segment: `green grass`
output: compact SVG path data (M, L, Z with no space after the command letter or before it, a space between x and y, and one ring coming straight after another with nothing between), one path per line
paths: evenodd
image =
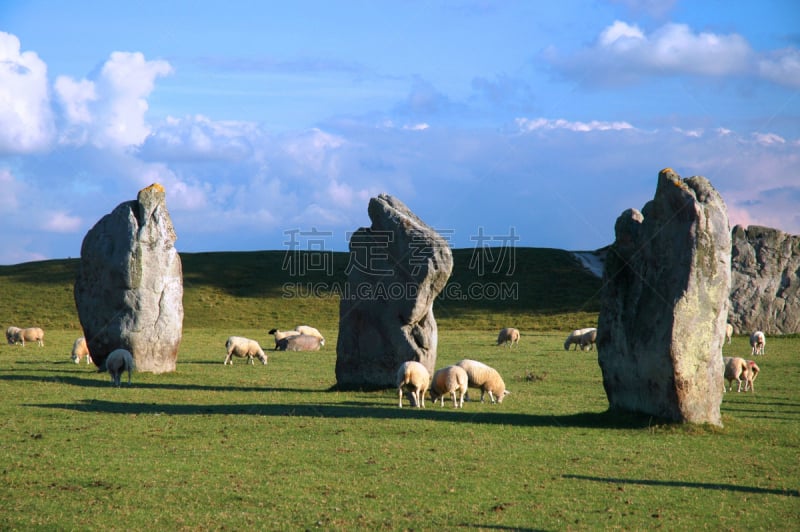
M595 352L563 352L565 330L597 317L591 298L599 283L567 291L546 279L549 267L517 269L512 279L525 279L525 298L501 304L495 301L436 303L440 332L438 367L468 357L482 359L499 369L512 393L501 405L467 402L463 410L430 405L425 409L398 408L396 391L333 391L338 302L333 298L281 298L280 261L275 253L189 255L184 257L186 325L176 372L160 375L134 373L132 387L111 388L107 375L69 362L69 350L77 332L75 310L60 300L70 291L75 262L59 261L0 268L1 312L26 325L47 314L45 347L0 345L0 529L95 530L120 529L197 530L224 529L328 530L543 529L790 530L800 519L800 365L800 337L769 338L755 394L726 393L722 405L724 427L663 424L645 416L609 414ZM222 365L225 337L234 332L270 343L266 327L291 327L303 320L319 326L327 336L327 347L316 353L271 353L268 366ZM494 347L496 327L522 323L523 341L516 349ZM749 353L746 337L735 337L725 353ZM530 256L558 257L549 250L532 250ZM547 285L547 298L534 296Z

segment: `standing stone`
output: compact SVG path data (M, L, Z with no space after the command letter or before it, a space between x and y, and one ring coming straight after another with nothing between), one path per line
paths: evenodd
M183 310L182 299L183 294L181 261L174 244L177 237L166 206L164 189L159 183L140 190L136 200L123 203L101 219L86 235L82 244L79 270L73 291L80 321L94 362L102 369L109 353L118 348L127 349L133 354L137 370L158 373L174 371L182 335Z
M368 213L373 225L368 228L360 228L350 237L350 260L346 270L347 278L340 303L340 319L335 372L338 388L372 388L394 386L397 368L405 361L419 361L433 374L437 355L437 327L432 308L435 299L447 283L453 267L452 253L446 241L413 213L399 200L385 193L369 200Z
M757 226L745 228L737 225L732 232L732 283L730 321L738 334L749 334L759 329L768 335L800 333L800 236L793 236L776 229Z
M672 421L721 425L720 407L723 390L722 342L724 338L731 278L730 268L731 246L727 209L719 194L704 177L693 177L683 180L669 168L660 172L655 196L640 212L630 208L618 218L615 228L616 240L609 250L605 266L597 339L598 359L610 408L643 413Z

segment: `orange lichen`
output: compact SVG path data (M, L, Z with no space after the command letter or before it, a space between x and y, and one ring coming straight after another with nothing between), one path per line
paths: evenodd
M164 187L160 184L158 183L154 183L149 186L141 190L140 193L142 192L146 192L152 190L164 193L165 191Z

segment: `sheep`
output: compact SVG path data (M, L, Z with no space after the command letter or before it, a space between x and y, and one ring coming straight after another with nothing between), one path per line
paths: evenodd
M487 391L492 403L502 403L505 396L512 392L505 390L505 385L503 380L499 373L493 368L481 362L468 359L464 359L455 364L466 371L468 378L468 386L474 388L479 388L481 391L481 402L484 402L484 395Z
M738 384L737 392L741 391L743 376L747 382L748 366L746 360L739 357L723 357L724 369L724 379L728 381L729 389L732 390L732 381L736 380ZM723 383L723 390L726 391L725 386Z
M10 326L7 328L6 335L7 341L9 345L15 345L19 340L19 334L22 330L19 328L14 326Z
M728 344L732 344L731 343L733 332L733 328L732 324L728 323L726 325L725 339L726 339Z
M514 328L504 328L498 333L497 344L498 346L502 344L512 347L519 342L520 337L520 333L518 329Z
M73 345L71 356L72 361L77 364L80 363L81 358L85 358L87 364L92 363L93 361L86 342L85 337L80 337L76 339Z
M275 341L275 350L278 350L279 342L287 337L301 334L300 332L295 330L289 331L281 331L273 327L268 333L269 334L274 335Z
M224 361L224 365L230 364L233 365L233 356L242 357L247 357L250 364L254 365L253 357L258 357L261 362L266 366L268 358L260 346L257 341L238 336L230 336L227 340L225 344L227 355Z
M285 351L319 351L323 341L319 338L315 336L311 336L302 334L287 337L281 340L277 343L276 350Z
M106 367L110 375L112 384L118 387L121 385L121 376L123 372L127 370L128 374L128 384L131 385L131 373L135 366L134 360L132 355L129 351L120 348L113 351L109 354L105 361Z
M766 341L765 334L761 331L756 331L750 336L751 354L754 355L763 355Z
M434 373L430 390L430 395L433 402L436 403L437 399L441 397L441 403L443 407L445 395L450 395L454 403L454 408L463 408L464 396L468 389L468 377L466 371L459 366L451 365L438 370Z
M396 384L398 388L399 403L399 407L402 408L402 399L404 391L409 391L413 400L413 406L425 408L425 395L430 385L431 375L425 366L419 362L415 361L405 361L398 369L396 377Z
M313 327L305 325L299 325L294 329L301 334L303 334L316 337L320 339L320 345L323 346L325 345L325 340L319 330Z
M41 328L35 327L18 329L16 333L9 341L10 344L21 343L24 348L26 342L37 342L40 347L44 346L43 340L44 332ZM8 338L8 329L7 331L7 340Z
M584 328L572 331L568 336L564 344L564 349L568 351L572 344L575 344L575 350L579 345L582 351L588 346L588 350L592 350L593 346L596 341L597 335L597 328Z
M760 371L760 369L754 361L750 360L746 360L748 370L745 376L746 381L745 384L745 393L748 389L754 393L754 381Z

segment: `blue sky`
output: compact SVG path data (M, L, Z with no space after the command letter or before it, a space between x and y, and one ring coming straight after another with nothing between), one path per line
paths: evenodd
M654 194L658 170L670 166L683 176L704 175L726 200L731 224L760 224L800 235L800 7L793 0L752 2L623 0L611 1L465 1L123 2L7 0L0 4L0 217L0 264L79 256L82 237L104 215L154 181L164 185L181 252L286 249L294 234L299 248L346 250L348 233L368 223L368 199L382 192L393 194L458 247L473 247L479 234L501 244L513 233L517 245L587 251L612 243L614 222L625 208L641 208Z

